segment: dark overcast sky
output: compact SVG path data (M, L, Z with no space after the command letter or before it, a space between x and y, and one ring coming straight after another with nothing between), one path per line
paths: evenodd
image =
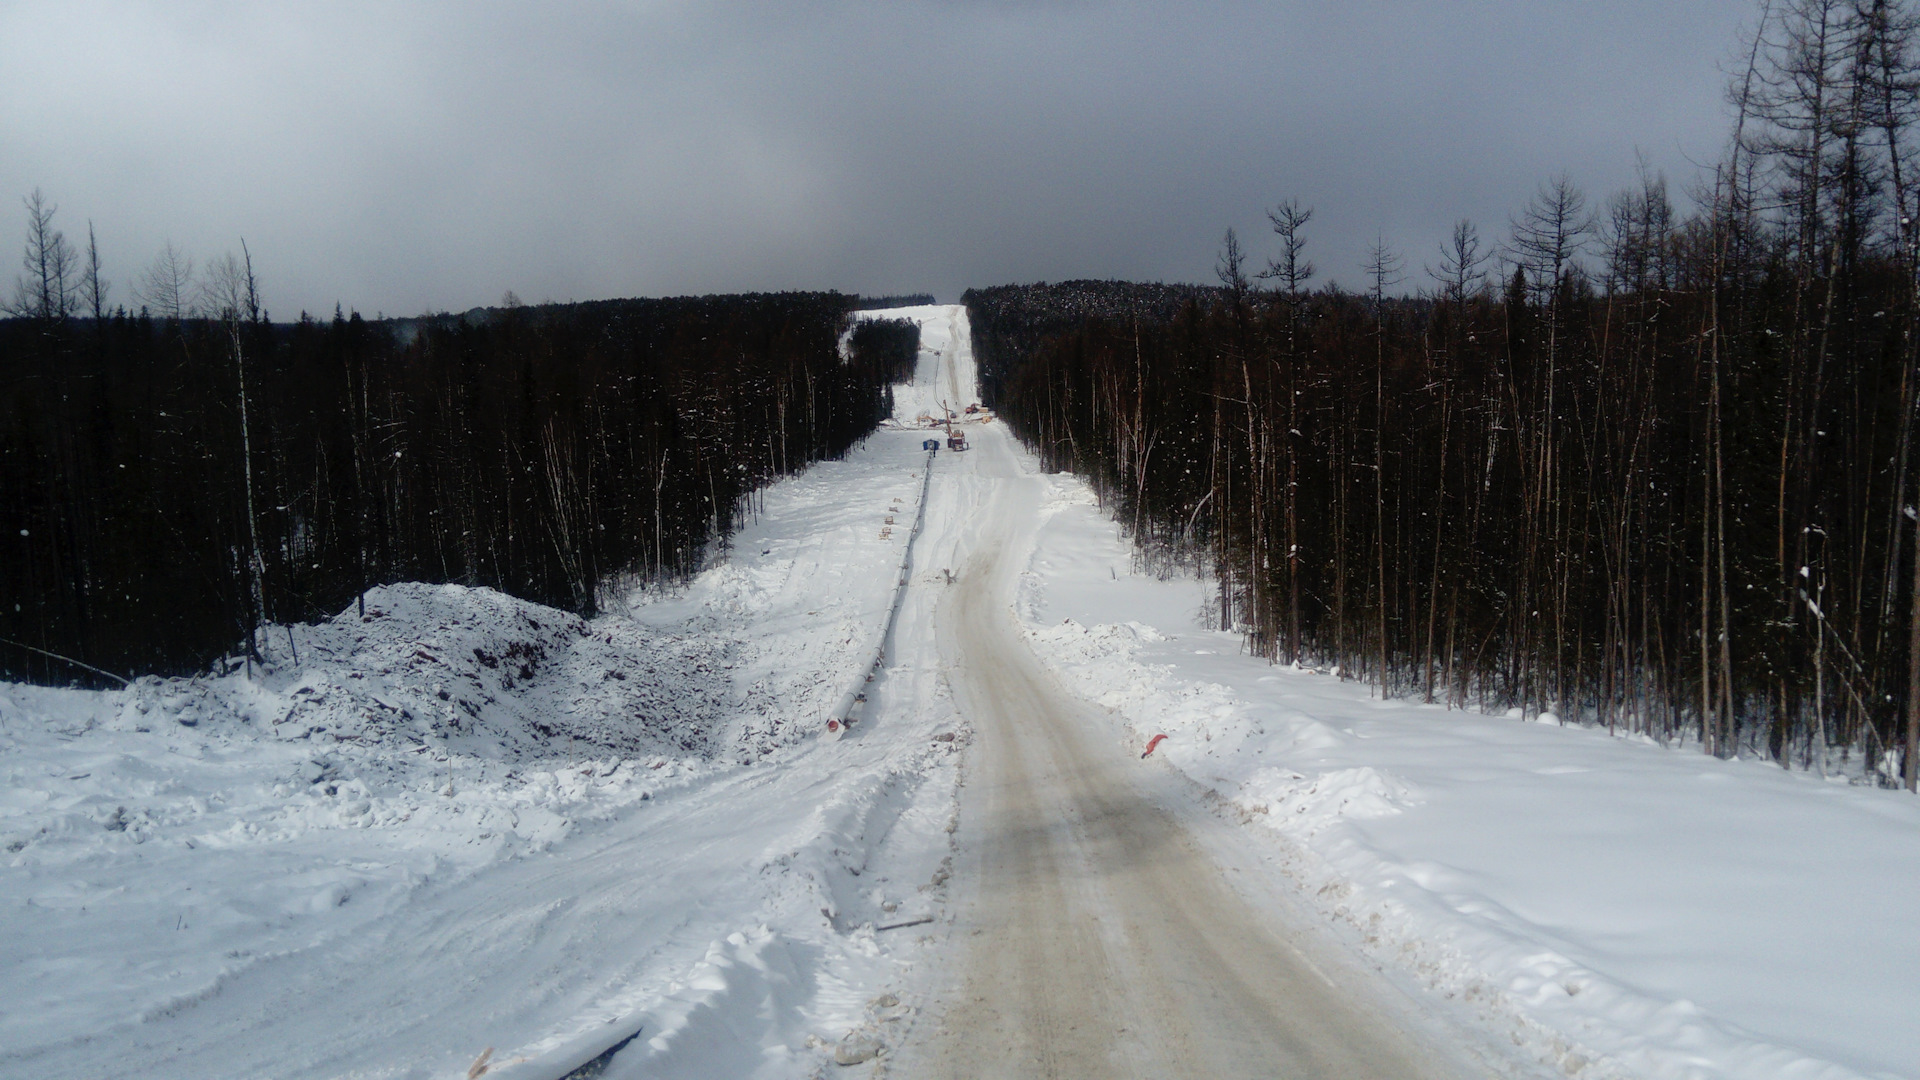
M1221 232L1236 226L1257 258L1271 251L1262 210L1289 195L1315 208L1308 251L1327 277L1357 287L1364 247L1381 233L1419 268L1457 217L1474 217L1492 239L1543 179L1565 170L1599 202L1632 179L1638 153L1681 189L1725 139L1724 70L1757 10L1752 0L1439 0L1229 3L978 2L240 3L0 2L0 196L0 246L18 253L24 230L16 196L41 186L71 237L95 222L115 300L167 239L200 260L248 241L276 317L346 306L401 314L495 303L508 288L531 300L792 288L932 292L951 300L968 286L1077 276L1208 281Z

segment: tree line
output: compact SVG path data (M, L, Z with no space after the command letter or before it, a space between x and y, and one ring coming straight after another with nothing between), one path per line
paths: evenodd
M920 328L918 323L907 319L866 318L856 322L849 336L849 342L853 355L863 358L863 362L872 366L888 385L911 381L918 358Z
M1545 183L1496 244L1462 220L1409 296L1407 260L1383 241L1371 248L1364 292L1312 286L1311 209L1289 200L1270 211L1273 253L1256 272L1233 231L1223 240L1216 288L1077 282L968 292L985 393L1047 465L1086 473L1152 557L1201 563L1218 584L1212 615L1273 661L1315 662L1428 701L1520 708L1702 747L1913 787L1920 758L1920 543L1916 543L1917 246L1914 124L1920 93L1912 6L1878 0L1778 0L1765 6L1729 95L1735 120L1728 149L1681 209L1657 174L1595 207L1568 177Z
M872 310L916 306L930 306L937 302L933 294L919 293L878 296L859 296L854 299L851 306L856 310Z
M144 672L189 673L222 656L249 656L269 624L333 616L372 584L401 580L468 583L591 614L609 583L668 580L694 571L770 480L846 451L891 410L889 381L911 366L918 342L893 326L849 332L849 298L835 293L798 293L520 305L408 320L368 320L353 312L276 324L261 309L250 256L221 258L201 274L169 246L136 284L137 310L106 309L93 238L83 258L56 228L50 203L31 195L26 264L0 332L0 679L87 683Z

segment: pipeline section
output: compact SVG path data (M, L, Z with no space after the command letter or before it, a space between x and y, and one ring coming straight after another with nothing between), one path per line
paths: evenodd
M885 663L888 649L911 576L914 546L922 529L933 464L938 450L929 450L926 455L923 471L923 482L914 519L899 568L897 581L884 623L870 661L855 683L841 698L830 719L830 731L835 723L842 729L864 718L867 701L866 689L877 679Z

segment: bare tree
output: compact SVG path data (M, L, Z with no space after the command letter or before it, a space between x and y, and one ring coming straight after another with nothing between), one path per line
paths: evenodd
M1313 264L1301 257L1307 240L1300 233L1313 214L1312 208L1300 209L1297 200L1289 199L1267 213L1273 230L1281 238L1282 250L1279 259L1270 259L1259 277L1277 280L1283 293L1289 301L1297 301L1304 285L1314 276L1315 270Z
M1493 252L1483 249L1477 228L1471 220L1463 218L1455 223L1449 240L1442 245L1442 254L1439 267L1426 267L1427 274L1439 284L1443 298L1457 304L1464 303L1470 296L1478 294L1485 286L1485 267L1492 257Z
M1403 261L1380 236L1369 248L1365 269L1370 279L1376 349L1375 421L1374 428L1375 527L1377 643L1378 678L1382 698L1391 692L1388 623L1388 595L1386 541L1384 432L1385 424L1385 395L1384 303L1386 290L1402 281Z
M1369 291L1377 317L1384 304L1385 290L1401 283L1403 279L1404 259L1380 236L1368 249L1366 262L1363 267L1369 278Z
M1903 137L1920 113L1920 65L1915 56L1915 44L1920 35L1920 19L1910 7L1881 0L1860 0L1872 34L1872 54L1865 68L1867 121L1880 129L1894 205L1891 242L1895 263L1902 270L1910 308L1920 311L1920 224L1910 184L1914 171L1908 159L1913 147ZM1920 411L1920 342L1910 330L1905 336L1901 423L1897 461L1901 470L1894 489L1902 494L1887 506L1890 557L1883 594L1888 615L1892 615L1900 559L1898 555L1907 482L1906 472L1916 411ZM1901 735L1903 757L1901 780L1909 792L1920 788L1920 535L1914 536L1909 579L1907 698Z
M1638 188L1619 193L1610 203L1603 237L1610 287L1632 293L1665 288L1670 284L1669 268L1673 218L1665 177L1648 169L1643 161L1640 166Z
M253 473L244 345L246 328L260 317L257 287L250 256L243 239L243 258L237 258L230 252L210 263L200 284L200 308L223 323L228 333L230 353L236 372L242 455L241 459L249 545L243 584L248 600L248 662L257 655L257 631L265 620L265 558L259 530ZM172 251L170 243L164 255Z
M74 281L78 260L74 247L52 223L57 206L47 201L41 190L37 188L22 200L28 209L28 233L22 260L24 273L16 281L14 298L6 307L10 313L51 323L64 320L70 316L75 296Z
M1287 310L1280 445L1284 448L1284 478L1281 487L1287 574L1287 629L1286 652L1288 662L1298 662L1302 648L1301 617L1301 539L1298 510L1300 421L1297 411L1299 392L1299 370L1302 365L1300 342L1304 285L1315 275L1312 263L1302 257L1306 241L1302 231L1313 215L1311 208L1302 209L1296 200L1288 199L1267 214L1272 228L1282 243L1280 258L1270 260L1260 276L1278 281Z
M1741 89L1746 110L1762 122L1752 128L1746 153L1771 164L1784 202L1791 209L1802 277L1816 270L1817 252L1827 228L1824 200L1840 106L1849 95L1846 91L1849 26L1852 20L1851 0L1782 0L1770 30L1765 20L1755 36L1753 62Z
M1580 271L1577 261L1594 226L1583 194L1565 173L1542 184L1520 216L1513 220L1508 252L1517 265L1514 284L1532 294L1533 305L1544 315L1544 339L1524 418L1516 401L1515 429L1530 446L1522 449L1529 461L1524 478L1523 558L1516 563L1518 596L1525 598L1516 607L1516 636L1528 641L1527 652L1539 643L1533 636L1545 632L1553 634L1551 670L1534 663L1526 678L1522 708L1564 701L1563 662L1568 641L1564 616L1568 579L1554 572L1550 554L1567 520L1561 489L1560 344L1563 300L1568 299ZM1519 611L1550 610L1553 616L1543 621L1519 616ZM1546 685L1550 674L1555 686Z
M1527 277L1538 305L1551 312L1555 297L1585 246L1595 223L1587 211L1585 196L1567 175L1563 174L1544 183L1520 216L1512 222L1511 254L1516 262L1527 270Z
M202 273L191 308L231 326L257 319L259 314L257 292L249 257L237 257L230 252L207 264Z
M106 295L111 285L100 275L100 259L92 222L88 221L88 245L86 263L79 285L79 296L97 325L105 317Z
M1243 303L1251 287L1244 269L1247 256L1241 248L1234 229L1230 228L1226 231L1222 244L1222 249L1215 268L1216 276L1228 291L1236 305Z
M191 313L194 272L194 261L177 250L169 239L146 270L141 273L133 289L134 298L160 318L177 321L187 317Z

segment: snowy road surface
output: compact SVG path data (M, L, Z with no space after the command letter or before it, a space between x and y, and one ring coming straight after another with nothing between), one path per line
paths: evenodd
M963 875L974 895L961 918L959 968L938 1000L935 1023L893 1068L900 1077L1228 1077L1401 1078L1470 1075L1460 1050L1423 1047L1396 1023L1408 1009L1371 969L1363 970L1287 920L1299 912L1250 876L1243 896L1195 832L1211 831L1214 845L1242 842L1189 791L1146 791L1144 762L1099 734L1098 722L1041 669L1016 628L1012 602L1046 489L998 430L987 430L948 482L974 494L961 569L941 614L941 652L977 741L962 802Z

